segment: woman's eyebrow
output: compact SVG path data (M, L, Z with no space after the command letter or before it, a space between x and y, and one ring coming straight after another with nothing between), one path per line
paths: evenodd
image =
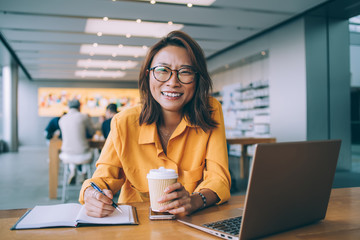
M160 63L155 64L157 65L170 66L169 64L160 62Z
M158 66L165 66L170 68L171 65L167 63L160 62L153 65ZM179 69L182 68L194 68L194 66L185 64L181 65L180 65Z
M185 67L189 68L193 68L193 66L191 65L181 65L181 68Z

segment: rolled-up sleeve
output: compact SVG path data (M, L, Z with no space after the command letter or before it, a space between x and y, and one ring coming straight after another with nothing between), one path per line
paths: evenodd
M198 191L202 189L206 188L210 189L216 193L220 200L217 204L220 204L226 201L230 198L230 191L231 179L229 171L228 162L228 157L226 141L224 122L223 115L220 103L216 99L212 99L212 106L214 111L213 116L214 120L218 123L218 126L212 130L209 139L206 154L206 162L205 169L203 175L203 181L196 187L195 191Z
M86 189L90 186L90 182L94 182L102 189L110 189L114 194L120 190L125 180L125 176L124 174L119 156L120 156L119 149L121 149L121 140L119 136L119 130L117 126L114 117L111 123L111 130L109 135L101 152L99 159L96 164L96 170L93 175L91 179L87 179L83 184L80 193L79 198L79 202L84 205L84 193Z

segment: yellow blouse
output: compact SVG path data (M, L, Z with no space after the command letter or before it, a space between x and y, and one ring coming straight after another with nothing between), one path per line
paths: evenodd
M123 111L114 116L111 123L111 130L96 164L97 168L92 177L84 182L81 190L79 199L80 203L84 204L84 190L90 186L90 181L95 182L101 189L106 188L115 193L121 190L118 202L123 203L149 201L148 184L146 176L150 169L156 169L162 167L174 169L179 175L178 182L182 183L186 190L190 193L206 188L210 189L216 193L220 199L219 204L229 199L230 195L230 184L231 180L228 167L228 159L223 116L220 102L211 97L210 102L213 109L213 118L220 124L215 128L205 133L201 128L193 126L183 119L172 134L168 143L166 156L163 150L155 123L148 125L144 124L140 126L138 120L141 109L140 105Z

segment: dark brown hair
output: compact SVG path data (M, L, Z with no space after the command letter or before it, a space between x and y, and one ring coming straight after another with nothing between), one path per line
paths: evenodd
M217 126L218 123L211 117L212 110L209 103L209 96L212 89L212 82L207 70L206 61L202 50L198 43L185 33L181 31L173 31L150 48L141 67L139 77L139 87L142 104L142 109L139 120L140 125L145 124L151 124L155 122L159 124L163 122L161 107L158 102L154 99L150 91L148 69L150 68L153 58L160 50L169 45L182 47L186 49L191 61L192 65L197 73L195 78L196 83L195 92L193 98L184 106L182 114L192 125L197 126L206 131Z

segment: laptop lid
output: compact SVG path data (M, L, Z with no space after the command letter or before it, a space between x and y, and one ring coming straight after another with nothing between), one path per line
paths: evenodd
M178 221L198 229L226 239L246 239L257 238L315 222L325 217L340 148L341 140L328 140L324 141L313 141L284 143L258 144L256 148L249 180L247 194L245 199L244 212L240 208L220 210L219 206L212 207L191 215L182 217ZM206 223L232 218L243 215L239 236L235 236L205 227Z
M243 219L240 230L240 239L247 239L256 238L294 228L315 222L325 217L338 158L341 142L340 140L328 140L324 141L313 141L284 143L262 144L258 144L255 153L245 202Z

